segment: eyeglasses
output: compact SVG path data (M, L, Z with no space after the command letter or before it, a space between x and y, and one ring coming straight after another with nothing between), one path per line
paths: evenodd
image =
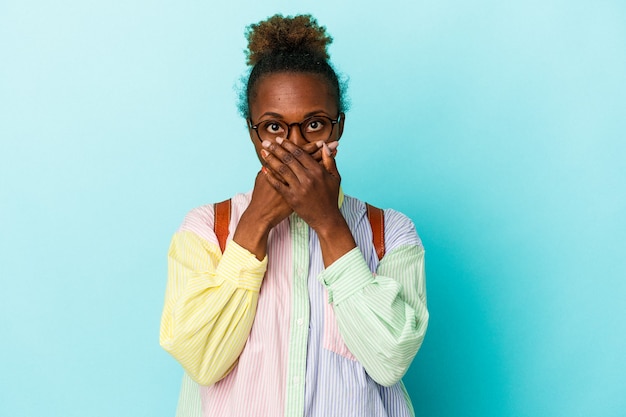
M256 131L257 135L261 141L267 140L272 141L279 137L283 138L288 138L292 126L297 125L303 138L309 142L327 141L331 137L334 127L342 117L341 113L336 120L325 116L316 116L310 117L298 123L293 123L289 124L283 121L277 120L265 120L255 125L251 125L251 120L249 120L249 127Z

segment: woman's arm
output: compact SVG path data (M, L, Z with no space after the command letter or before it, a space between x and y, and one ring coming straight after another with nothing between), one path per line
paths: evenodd
M168 278L165 305L162 317L160 340L162 347L175 357L193 379L202 385L211 385L227 375L234 366L248 338L255 316L259 290L267 267L267 238L271 229L290 214L292 210L267 182L264 176L258 174L250 203L238 221L233 238L227 245L222 256L213 229L213 212L196 209L188 215L181 230L174 235L169 251Z
M207 241L190 231L180 231L174 235L169 251L168 280L160 334L160 345L179 361L187 373L200 385L211 385L225 376L234 366L247 340L255 315L259 289L266 269L267 259L260 261L252 254L233 241L229 241L223 256L216 244Z
M426 301L424 261L424 251L421 244L407 243L397 246L391 241L390 250L380 262L377 269L377 274L372 274L359 249L354 249L339 259L320 274L319 279L326 287L334 310L340 332L348 349L362 364L370 376L378 383L385 386L393 385L400 380L407 370L421 345L427 328L429 316ZM416 237L410 240L418 242L411 222L403 216L407 234L412 234Z
M330 300L334 305L340 331L348 348L363 365L370 376L381 385L393 385L404 375L421 344L426 330L428 319L424 278L423 248L417 244L418 240L413 224L405 217L394 227L393 238L404 232L404 242L415 242L404 247L391 241L389 253L380 261L377 276L372 274L354 240L350 230L337 205L340 181L340 176L330 150L324 144L321 165L291 142L278 139L274 142L262 142L267 153L264 157L268 180L294 211L315 230L319 238L324 263L326 270L318 277L328 290Z

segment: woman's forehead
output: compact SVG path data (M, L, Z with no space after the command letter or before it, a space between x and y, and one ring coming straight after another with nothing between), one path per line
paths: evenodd
M297 116L319 110L332 114L338 111L335 98L325 79L317 74L303 73L282 72L264 76L257 84L255 97L250 100L251 116L258 117L267 112L280 114L286 116Z

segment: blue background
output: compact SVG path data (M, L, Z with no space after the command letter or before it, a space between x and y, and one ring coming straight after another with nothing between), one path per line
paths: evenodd
M626 268L624 258L626 227L626 5L620 1L389 1L368 5L361 2L301 1L248 2L233 0L221 6L198 1L0 1L0 416L173 416L181 377L180 367L158 346L158 330L166 278L166 253L170 238L189 209L250 189L258 166L242 119L237 115L235 86L244 71L244 27L275 13L312 12L336 39L330 50L337 68L349 76L352 104L337 157L346 192L382 207L395 207L413 218L426 246L431 323L424 345L405 379L419 416L626 416Z

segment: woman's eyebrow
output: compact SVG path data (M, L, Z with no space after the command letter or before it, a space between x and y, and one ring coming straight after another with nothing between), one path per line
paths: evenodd
M322 114L328 115L329 113L322 109L318 109L320 110L315 110L311 112L309 112L304 115L304 119L306 119L312 116L317 115L321 113ZM284 119L284 116L280 114L273 112L265 112L259 117L262 118L268 116L279 119Z
M271 112L265 112L259 117L261 118L266 116L270 116L276 118L283 118L283 116L277 113Z
M310 117L321 113L326 115L330 114L324 110L320 109L320 110L313 111L306 114L305 115L305 119Z

